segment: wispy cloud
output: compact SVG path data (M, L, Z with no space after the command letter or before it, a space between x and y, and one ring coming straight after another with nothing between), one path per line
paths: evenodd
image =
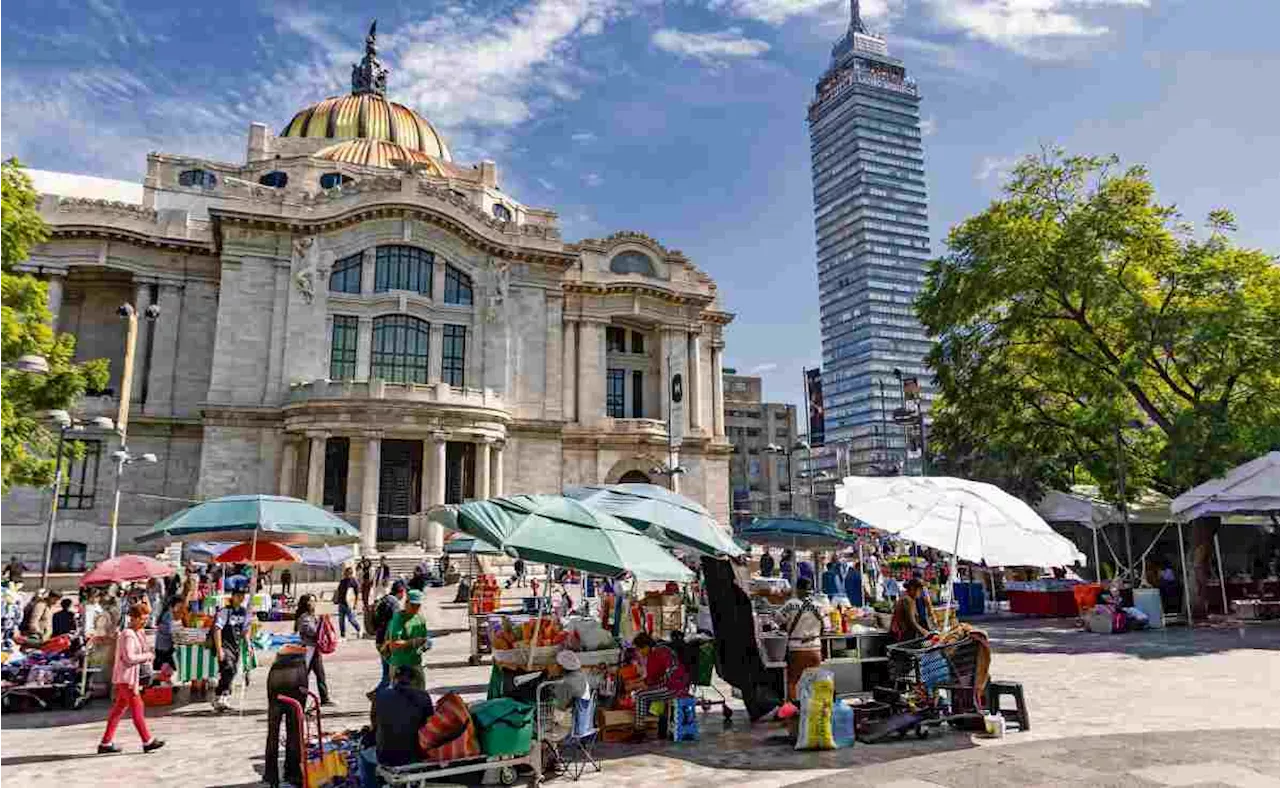
M597 135L595 133L588 131L582 131L571 134L571 139L573 142L583 144L593 142L597 139Z
M656 31L652 37L653 44L660 49L684 57L691 58L708 65L722 64L731 59L752 58L768 52L771 47L767 42L745 36L740 28L735 27L722 31L703 33L690 32L667 28Z
M1074 51L1070 43L1096 39L1110 32L1107 27L1091 21L1091 12L1108 8L1144 8L1150 6L1152 0L925 0L925 5L936 23L942 27L960 32L970 38L987 42L1030 57L1051 58L1063 56Z
M922 136L932 136L937 130L937 122L935 116L929 116L922 119L920 123L920 129Z
M582 182L589 187L596 187L601 185L604 181L603 177L598 173L594 172L587 172L582 178Z
M769 372L775 371L779 366L775 363L763 363L753 366L747 370L747 375L756 376Z
M553 184L545 179L540 177L535 179L539 186L546 190L550 191L554 189Z
M707 4L714 10L721 10L740 17L749 18L776 25L801 16L819 16L828 20L847 19L849 6L847 0L712 0ZM905 5L905 0L864 0L861 4L861 15L868 24L883 26L900 13Z
M1019 159L1013 157L993 157L989 156L984 158L979 162L975 177L978 181L1003 181L1010 173Z

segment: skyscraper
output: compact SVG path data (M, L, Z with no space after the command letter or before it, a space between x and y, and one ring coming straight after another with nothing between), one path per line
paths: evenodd
M931 394L923 361L930 344L913 310L930 256L924 164L920 133L919 92L901 60L890 56L885 38L868 32L860 17L858 0L851 0L850 30L833 46L830 66L818 82L809 110L823 360L822 365L826 443L845 445L842 471L865 475L917 471L920 463L919 438L893 419L893 412L904 405L902 380L918 379L926 407Z

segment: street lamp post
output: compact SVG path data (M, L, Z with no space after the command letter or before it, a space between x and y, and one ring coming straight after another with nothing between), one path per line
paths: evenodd
M73 420L66 410L51 410L45 415L58 426L59 436L55 458L55 476L49 518L47 525L41 576L41 588L48 588L48 577L50 570L52 548L54 541L59 502L62 486L62 463L65 438L68 431L84 429L85 423ZM110 431L114 425L110 419L103 417L97 417L90 421L90 425Z
M126 302L118 308L117 314L126 321L126 335L125 354L121 378L118 414L115 425L120 438L120 449L113 455L117 461L113 507L112 513L109 558L114 558L117 552L120 491L120 479L124 466L136 460L140 460L153 463L157 461L154 454L145 454L135 457L129 454L127 448L127 437L128 419L132 389L138 329L138 316L135 306ZM154 303L145 310L146 319L154 322L160 316L160 307Z

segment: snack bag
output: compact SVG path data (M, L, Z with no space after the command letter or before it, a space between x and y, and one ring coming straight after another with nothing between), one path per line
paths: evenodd
M836 748L833 732L832 719L835 691L834 674L829 670L818 668L808 668L799 680L798 690L800 709L799 733L795 747L796 750L828 750Z

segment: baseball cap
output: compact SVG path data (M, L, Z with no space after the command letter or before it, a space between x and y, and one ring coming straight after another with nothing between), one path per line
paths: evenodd
M424 595L422 591L417 589L413 589L408 592L407 601L410 604L421 604L424 599Z

